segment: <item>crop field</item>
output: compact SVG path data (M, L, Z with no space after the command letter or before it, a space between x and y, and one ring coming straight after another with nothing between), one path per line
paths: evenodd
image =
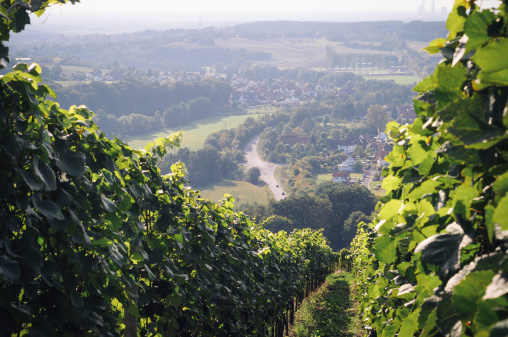
M134 148L144 148L145 145L157 138L164 137L179 131L180 129L184 131L183 141L180 147L187 147L192 150L196 150L203 147L204 142L210 133L226 128L228 129L236 127L245 121L249 117L256 118L262 114L243 114L245 115L223 116L216 116L198 120L179 128L165 129L161 131L145 134L134 137L122 137L128 144Z
M339 54L347 54L351 53L364 54L389 54L392 52L386 51L350 48L344 46L340 43L322 39L296 38L281 38L253 40L242 38L231 38L227 39L215 39L215 45L219 47L233 49L243 48L248 51L255 52L259 51L268 52L273 56L271 61L256 62L261 63L275 65L282 68L290 68L303 67L316 69L317 68L326 68L327 64L326 51L326 47L331 47Z
M216 202L224 197L224 194L231 194L235 199L235 209L237 209L243 205L255 203L267 205L269 201L273 199L273 195L267 185L259 186L243 181L238 181L224 180L219 183L202 188L198 188L201 192L201 196L210 200Z

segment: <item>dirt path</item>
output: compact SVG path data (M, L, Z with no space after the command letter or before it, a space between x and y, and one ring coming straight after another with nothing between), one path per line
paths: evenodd
M259 156L257 150L257 145L259 141L260 134L252 139L244 148L244 153L246 160L246 164L247 169L254 167L258 167L261 173L260 178L262 180L268 185L277 201L285 198L286 196L275 176L275 170L281 165L277 164L263 161Z

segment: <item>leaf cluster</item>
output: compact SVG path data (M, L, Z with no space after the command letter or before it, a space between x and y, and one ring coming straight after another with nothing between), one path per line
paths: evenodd
M432 75L421 82L413 89L420 94L414 103L418 118L410 125L388 124L387 131L393 141L393 149L386 159L391 164L384 172L383 188L388 191L377 206L378 215L370 225L361 223L352 248L361 301L361 309L365 326L383 336L505 336L508 332L508 301L506 284L508 275L508 224L506 211L508 206L508 127L507 108L508 92L506 52L508 10L504 1L497 10L480 9L473 1L456 1L447 23L449 34L447 39L434 40L426 50L432 53L441 53L443 58Z

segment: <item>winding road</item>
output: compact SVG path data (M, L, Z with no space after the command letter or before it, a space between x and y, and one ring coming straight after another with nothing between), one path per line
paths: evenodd
M258 167L260 171L260 179L264 181L268 185L274 196L277 201L285 198L286 196L280 184L277 180L275 176L275 170L281 165L277 164L263 161L260 157L257 151L257 147L261 133L252 139L247 144L244 148L244 153L246 160L246 168Z

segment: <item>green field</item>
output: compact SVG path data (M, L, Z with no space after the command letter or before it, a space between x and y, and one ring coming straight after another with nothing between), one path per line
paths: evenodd
M379 196L381 197L386 195L386 191L380 188L376 187L376 185L382 185L382 181L378 180L379 181L373 181L370 183L370 187L371 191L375 196Z
M372 75L362 75L363 78L367 80L380 80L378 81L387 80L393 80L396 82L395 83L403 85L408 84L415 84L421 81L421 78L417 76L397 75L382 75L378 76Z
M305 38L282 38L260 39L255 40L243 38L229 38L227 39L215 39L215 45L219 47L233 49L243 48L251 52L267 52L272 55L272 59L268 61L256 62L254 63L261 63L273 65L283 68L294 68L299 67L317 69L323 69L327 67L326 47L330 47L339 54L388 54L392 52L386 51L363 49L358 49L346 47L339 42L334 42L323 38L319 39Z
M256 118L262 114L244 114L246 115L222 116L215 116L199 120L178 128L167 129L134 137L123 137L121 138L134 148L144 148L145 145L157 138L165 137L181 130L184 131L183 141L180 147L187 147L192 150L196 150L202 147L207 137L213 132L219 131L225 128L230 129L239 125L249 117Z
M332 173L320 173L322 174L318 174L314 175L315 182L318 184L322 182L331 181L332 179Z
M269 201L273 199L273 195L267 185L259 186L243 181L237 181L225 180L216 184L201 188L199 188L203 197L215 202L223 198L225 194L231 194L235 199L235 209L237 209L243 205L256 203L259 204L268 204Z

